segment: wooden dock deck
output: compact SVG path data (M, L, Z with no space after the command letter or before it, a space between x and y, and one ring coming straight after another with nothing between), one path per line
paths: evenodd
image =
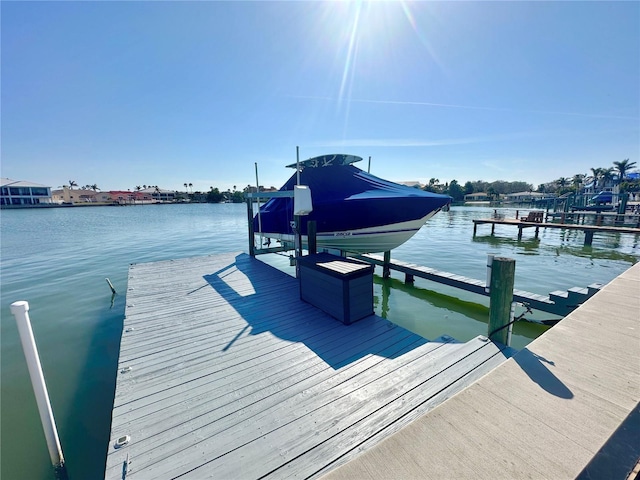
M628 479L640 456L640 264L636 264L606 286L583 305L502 365L457 395L349 463L330 473L327 480L343 479L384 480L391 478L416 479L517 479L524 478L557 479Z
M405 426L505 361L512 352L481 337L462 344L446 336L431 342L374 315L347 326L299 299L298 280L245 254L231 254L131 265L105 474L105 478L114 479L316 477L336 468ZM114 448L121 438L129 440L125 446Z

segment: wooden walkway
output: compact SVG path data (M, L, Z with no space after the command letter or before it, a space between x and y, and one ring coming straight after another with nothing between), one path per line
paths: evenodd
M445 336L430 342L374 315L347 327L310 305L299 300L298 280L243 253L131 265L105 476L109 479L222 478L314 478L344 463L406 425L505 361L512 351L479 337L464 344ZM115 449L117 440L130 436L127 445Z
M640 457L640 266L636 264L555 326L499 367L468 388L351 462L329 474L328 480L354 479L370 480L403 479L519 479L523 478L556 479L626 479Z
M528 304L531 308L561 316L566 316L598 291L603 285L594 283L586 287L572 287L565 291L555 291L546 296L514 288L513 297L514 301ZM487 280L480 280L402 261L391 259L389 263L389 269L405 273L412 281L413 277L417 277L432 281L480 295L489 296L485 289ZM384 258L378 255L369 254L355 255L355 258L380 266L385 266ZM405 283L412 283L406 279Z
M491 218L487 219L473 219L474 227L473 236L476 236L478 225L487 224L491 224L491 234L493 235L495 231L495 225L506 225L518 227L518 239L522 239L522 233L524 228L535 228L535 238L538 237L540 228L550 228L572 230L579 230L585 232L585 238L584 245L587 246L592 244L594 233L611 233L640 235L640 228L616 226L603 226L579 224L554 223L544 222L532 222L519 219L510 219Z

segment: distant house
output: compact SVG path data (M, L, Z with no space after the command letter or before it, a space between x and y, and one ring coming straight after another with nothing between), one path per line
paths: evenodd
M465 195L464 198L465 203L489 203L491 200L490 196L486 193L482 192L477 192L479 193L473 193Z
M536 192L521 192L506 194L504 196L504 203L526 203L541 199L547 197L548 195L544 193Z
M175 201L176 197L176 192L173 190L166 190L154 187L150 187L145 189L140 190L139 194L140 193L151 195L152 198L158 202L171 202Z
M6 178L0 178L0 206L24 206L44 204L49 204L52 202L51 193L51 188L47 186L39 184L23 181L17 181Z
M104 192L104 194L108 199L108 201L121 205L134 204L154 203L155 201L150 192L145 190L137 191L114 191Z
M54 190L52 193L52 201L55 203L67 204L88 203L93 203L98 201L96 198L97 192L93 190L79 189L74 190L64 185L61 190Z

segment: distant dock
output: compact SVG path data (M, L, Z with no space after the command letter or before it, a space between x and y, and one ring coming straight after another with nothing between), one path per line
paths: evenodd
M300 299L298 280L246 254L235 253L134 265L130 267L105 479L223 478L318 477L351 460L460 391L508 359L514 352L481 336L463 344L445 336L430 341L374 315L347 326Z
M640 228L628 226L613 226L597 224L591 225L583 223L554 223L543 221L543 211L534 212L529 213L528 217L511 219L498 216L494 218L478 219L473 220L474 225L473 236L476 237L478 225L488 224L491 225L491 235L494 235L496 225L503 225L514 226L518 228L518 240L522 239L523 230L527 228L532 228L535 230L534 237L538 238L540 228L574 230L578 230L585 233L584 245L588 246L592 245L593 239L595 233L611 233L640 235ZM576 212L571 214L572 218L579 218L579 214L584 215L588 213L582 212ZM565 216L560 218L564 220Z
M421 278L484 296L489 296L485 280L479 280L456 274L393 259L386 260L379 255L363 254L354 257L366 262L405 274L405 283L413 283L415 277ZM524 303L534 309L561 316L566 316L598 291L603 285L594 283L586 287L572 287L567 290L559 290L551 292L547 295L542 295L518 289L513 290L513 301Z

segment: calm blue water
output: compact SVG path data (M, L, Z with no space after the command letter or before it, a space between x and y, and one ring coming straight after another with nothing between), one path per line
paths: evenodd
M246 208L243 204L199 204L122 207L99 207L1 211L1 325L1 429L2 457L0 477L10 479L52 479L48 454L16 328L9 306L15 300L29 300L31 319L71 480L102 478L108 439L118 352L123 318L128 265L135 263L232 251L247 251ZM436 216L414 238L393 252L392 257L484 280L487 253L516 258L516 288L544 294L554 290L610 281L640 259L638 237L596 234L592 247L582 247L583 238L580 232L542 231L537 241L526 230L522 241L516 241L517 228L497 227L495 237L489 236L491 226L481 226L474 240L472 219L490 216L492 208L455 207ZM401 275L389 280L375 279L374 298L376 313L432 339L445 333L463 341L487 332L488 301L481 297L418 279L414 288L403 285ZM526 322L516 325L513 345L520 349L545 329ZM291 273L287 257L272 255L263 260ZM113 300L105 278L109 277L119 294ZM549 314L535 313L537 319L551 318ZM507 216L515 217L515 211L504 210Z

